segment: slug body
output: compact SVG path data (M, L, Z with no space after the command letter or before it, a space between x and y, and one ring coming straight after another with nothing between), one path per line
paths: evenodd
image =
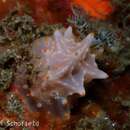
M67 27L66 31L56 30L53 36L41 38L33 42L33 53L34 57L32 61L34 65L35 69L38 72L35 83L34 83L31 91L31 95L39 100L47 103L48 104L52 104L51 99L54 99L58 101L64 105L66 103L64 99L74 94L78 94L81 96L85 96L84 81L88 82L92 80L93 79L103 79L108 77L108 75L104 72L98 69L97 65L95 61L95 56L96 55L90 54L89 48L92 43L94 39L94 38L93 34L89 34L85 39L79 42L77 41L76 43L76 39L72 32L72 27Z

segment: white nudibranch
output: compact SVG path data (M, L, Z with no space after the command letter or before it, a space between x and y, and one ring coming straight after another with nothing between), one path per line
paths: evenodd
M33 42L33 55L34 57L32 61L34 65L35 68L38 72L35 83L33 84L31 92L32 95L42 101L50 103L49 100L53 98L58 100L61 97L66 97L74 94L78 94L82 96L86 95L85 94L84 81L89 82L93 79L103 79L108 77L108 75L104 72L98 69L98 67L95 61L95 55L90 53L90 47L95 39L93 34L89 34L84 40L78 42L78 40L76 43L76 36L73 35L72 31L72 27L68 27L65 31L61 30L57 30L55 31L53 36L44 37L37 40Z

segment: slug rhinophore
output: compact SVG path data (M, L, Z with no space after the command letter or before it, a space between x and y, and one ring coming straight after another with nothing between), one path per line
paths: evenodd
M38 101L38 107L47 106L52 110L55 108L55 110L61 109L62 107L63 106L67 104L67 97L72 95L75 94L79 94L80 96L84 96L85 94L84 81L89 82L93 79L103 79L108 77L108 75L104 72L98 69L98 67L95 61L95 55L90 53L89 49L91 45L95 39L93 34L89 34L84 40L80 41L76 41L76 36L73 35L71 26L70 28L69 26L66 30L57 30L55 31L53 36L44 37L36 40L32 43L32 51L33 57L31 62L33 63L35 71L37 72L34 83L30 89L30 95Z

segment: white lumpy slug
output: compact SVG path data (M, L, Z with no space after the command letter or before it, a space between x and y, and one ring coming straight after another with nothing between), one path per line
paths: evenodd
M44 37L36 40L33 43L33 57L32 62L34 65L35 70L37 70L37 74L36 79L31 89L31 95L36 98L40 101L44 102L47 104L51 104L52 99L58 100L63 99L74 94L79 94L80 96L84 96L85 94L84 81L89 82L94 79L104 79L108 77L106 73L101 70L99 70L97 65L95 61L95 55L90 53L89 49L94 40L95 40L93 34L89 34L85 39L79 42L78 40L76 43L76 38L73 34L72 31L72 27L69 27L65 30L57 30L55 31L53 36ZM61 100L61 104L65 105L68 102L65 100Z

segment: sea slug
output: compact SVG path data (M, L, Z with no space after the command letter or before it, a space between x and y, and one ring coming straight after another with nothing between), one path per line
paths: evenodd
M57 101L64 105L66 102L67 97L72 95L75 94L79 94L80 96L84 96L85 94L84 81L88 82L92 80L93 79L103 79L108 77L108 75L104 72L98 69L98 67L95 61L95 55L90 53L90 47L94 40L94 36L92 33L87 36L84 40L80 41L78 41L72 32L72 29L73 28L69 27L65 30L57 30L55 31L53 36L45 37L38 39L35 42L34 40L32 49L33 57L32 62L34 65L34 67L37 72L37 77L36 75L35 81L31 89L31 96L34 97L40 101L51 105L53 100Z

